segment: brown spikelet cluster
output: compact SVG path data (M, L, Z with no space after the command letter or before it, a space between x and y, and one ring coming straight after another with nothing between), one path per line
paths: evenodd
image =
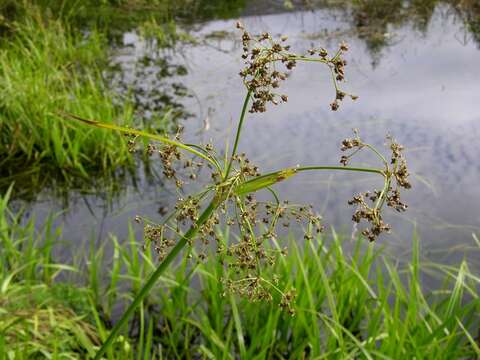
M312 239L314 235L323 230L320 216L314 213L312 206L301 206L291 205L286 201L282 203L258 202L252 193L242 198L235 195L230 189L236 182L260 176L259 168L250 162L244 153L233 156L234 169L230 181L224 181L217 169L211 169L211 174L216 184L217 194L225 193L225 201L198 230L197 241L188 243L192 246L199 245L201 249L198 255L198 260L203 262L207 257L208 246L213 242L216 247L222 263L231 271L232 277L225 280L228 290L247 297L252 301L272 299L271 293L273 281L264 276L266 268L274 266L279 256L286 256L288 249L273 249L271 240L278 239L277 228L288 228L293 220L299 224L306 224L305 239ZM158 225L152 224L145 220L144 229L145 246L151 245L161 261L176 243L175 239L186 229L196 226L202 207L202 197L190 195L186 197L179 197L173 211L169 218L175 221ZM163 146L160 151L153 144L147 144L146 151L149 155L160 154L165 176L177 184L183 172L197 166L192 159L185 160L179 153L178 147L171 145ZM216 232L221 220L236 233L242 234L238 241L226 246ZM292 295L284 297L281 293L284 309L289 299L293 301ZM136 221L141 223L143 219L137 216ZM207 150L207 144L204 151L213 151L212 147ZM291 305L288 311L293 312Z
M276 248L270 245L277 243L279 229L288 228L292 222L302 224L306 229L304 239L312 239L314 235L322 231L323 227L320 216L314 213L313 207L292 205L285 201L281 203L258 202L253 195L248 195L244 201L238 197L234 200L239 216L228 219L227 225L238 229L241 235L238 241L227 246L222 254L228 267L231 271L231 276L225 284L230 292L234 292L253 301L265 300L270 301L272 288L278 289L274 286L279 279L265 277L265 270L274 266L279 256L287 256L288 248ZM293 314L294 292L280 293L282 299L280 306Z
M294 301L296 297L296 291L295 289L291 289L286 292L282 295L282 298L279 305L282 309L286 311L291 315L295 315L295 310L293 306Z
M204 162L202 161L195 161L192 159L185 159L182 153L175 144L168 144L156 145L152 143L145 144L144 151L145 155L150 156L150 157L158 153L162 166L163 170L162 172L166 179L173 179L177 188L182 188L186 179L195 180L197 176L198 169L203 168ZM138 145L137 141L140 136L127 134L129 151L133 153L137 152ZM183 126L177 126L175 135L170 138L180 143L181 139L181 135L184 129ZM208 151L209 145L208 143L205 147L205 151ZM180 160L184 160L183 167ZM184 172L188 172L188 176L185 176ZM179 170L184 170L179 173Z
M159 156L163 166L163 173L167 179L175 179L177 187L181 188L183 184L182 180L181 180L176 176L176 172L174 164L176 161L181 160L181 153L175 145L165 144L158 150ZM175 136L175 140L180 140L180 136L183 131L183 127L179 127ZM154 148L149 151L150 143L147 147L147 152L152 155L158 149Z
M247 32L241 23L237 23L237 28L242 31L243 58L246 66L238 73L243 79L246 86L253 97L253 101L249 111L253 113L266 112L268 102L275 105L288 101L288 95L277 93L282 81L286 80L291 70L296 66L298 61L313 61L323 63L328 66L332 72L336 93L335 99L330 106L333 111L337 110L341 101L348 95L354 100L358 98L353 95L349 95L339 89L337 82L344 81L346 61L342 56L349 49L346 44L342 43L333 57L329 56L328 52L323 48L317 49L311 49L304 55L296 54L290 50L290 45L286 45L287 37L283 35L279 41L275 41L270 34L265 32L255 37Z
M371 241L375 241L381 233L390 232L390 226L383 221L382 214L382 209L385 204L390 207L400 212L407 210L407 205L401 201L400 194L400 188L410 189L411 185L408 179L409 174L407 168L407 164L403 154L404 147L399 144L391 137L387 137L391 153L391 157L389 163L385 158L381 157L385 167L384 173L385 181L383 190L375 190L356 195L347 204L356 206L356 210L351 219L356 223L360 223L363 220L369 223L371 227L362 230L362 234ZM351 158L361 150L367 148L379 154L372 146L363 142L358 135L358 131L354 130L356 137L343 140L341 150L345 152L350 151L349 155L342 155L340 161L345 167Z
M131 153L135 153L136 151L136 142L138 138L138 135L128 134L124 134L125 138L128 139L127 142L127 147L129 152Z
M152 244L154 249L157 254L160 261L161 261L165 258L169 251L176 243L175 237L168 238L165 232L166 226L162 225L158 225L146 224L144 227L144 238L146 244Z
M409 174L406 161L403 154L404 147L396 142L392 137L388 136L387 138L390 142L390 150L392 151L391 162L393 166L393 174L397 183L398 187L401 187L406 189L410 189L411 185L408 179Z

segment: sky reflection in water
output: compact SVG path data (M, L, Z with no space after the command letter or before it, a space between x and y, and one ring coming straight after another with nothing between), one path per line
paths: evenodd
M393 235L380 238L380 244L392 243L408 249L415 223L424 247L431 249L472 243L471 232L480 231L480 161L478 157L480 153L480 50L461 23L451 16L447 7L438 7L424 34L406 25L383 34L390 45L374 54L350 29L349 23L342 20L335 11L324 10L245 17L243 21L252 32L269 31L272 35L287 34L292 47L301 53L314 45L334 49L342 39L349 43L346 90L361 96L355 103L345 99L338 112L331 112L328 105L335 95L327 69L318 64L300 64L281 88L289 97L289 102L272 109L265 114L249 116L239 148L264 171L295 165L337 164L340 156L339 145L343 138L351 136L351 128L357 128L364 139L380 147L389 132L407 148L406 156L413 176L413 189L403 195L410 208L405 215L398 216L389 211L387 219L394 227ZM158 86L158 66L153 62L138 73L138 65L145 55L160 59L167 57L172 64L185 66L187 72L173 77L172 81L182 85L190 95L179 100L193 116L184 121L186 128L186 140L212 140L222 148L228 136L232 137L233 127L243 101L244 91L238 72L241 67L241 45L237 40L233 21L213 21L193 26L192 35L203 41L196 45L180 44L175 51L153 49L134 33L124 34L124 47L118 49L113 61L123 69L123 80L127 83L138 82L146 95ZM142 179L138 191L129 186L110 208L102 199L76 194L77 199L59 222L63 222L66 236L74 242L96 233L100 240L109 231L121 237L127 232L127 221L137 214L159 219L158 208L172 204L176 196L174 192ZM282 198L293 202L313 204L324 215L325 223L348 233L352 232L351 215L353 210L346 203L353 193L370 189L381 184L369 175L356 176L343 173L321 173L307 176L303 175L277 186ZM44 215L53 208L61 207L45 194L32 210ZM375 164L374 159L366 157L358 160L364 164ZM208 132L200 132L207 117L210 125Z

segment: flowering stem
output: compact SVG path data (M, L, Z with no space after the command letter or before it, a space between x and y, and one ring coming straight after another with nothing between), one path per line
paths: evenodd
M243 185L255 181L257 182L264 178L269 178L282 173L286 170L291 170L291 176L295 173L303 171L322 170L334 170L347 171L360 172L375 173L380 174L383 176L385 175L383 170L376 168L364 168L344 166L307 166L303 167L290 168L281 170L265 174L253 178L249 180L242 184Z
M297 173L298 172L302 171L321 170L331 170L350 171L357 172L376 173L385 176L385 172L381 169L375 168L362 168L358 167L340 166L307 166L305 167L300 167L296 168Z
M245 117L248 105L252 92L253 91L249 90L245 98L242 109L237 129L236 134L234 145L232 151L232 153L227 166L224 176L224 180L226 180L230 172L233 160L234 155L235 155L237 150L240 137L241 131Z
M294 60L309 62L317 62L321 63L328 64L328 61L325 59L320 59L308 57L302 56L289 56L289 59Z
M385 166L386 168L388 165L388 163L386 159L376 148L369 144L363 144L363 145L372 151L381 159Z
M123 314L120 320L116 324L108 337L96 354L94 359L99 360L115 339L121 329L127 322L129 318L150 291L156 282L188 242L193 239L201 227L210 217L213 212L218 206L218 200L214 199L203 212L196 223L181 238L176 245L150 276L146 283L145 283L128 308Z
M375 168L365 168L342 166L307 166L303 167L287 168L252 178L236 186L233 191L238 195L242 195L252 193L275 184L297 174L297 173L302 171L323 170L334 170L358 172L371 173L379 174L386 178L385 172L381 169Z

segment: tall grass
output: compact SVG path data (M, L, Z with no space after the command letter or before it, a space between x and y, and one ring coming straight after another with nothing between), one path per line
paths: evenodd
M77 309L84 309L87 303L86 290L54 282L56 277L61 271L76 271L72 266L55 263L52 258L52 245L58 238L59 233L52 229L51 219L46 221L42 230L36 231L33 220L21 226L21 214L11 212L7 205L9 192L0 202L0 359L64 358L71 358L77 353L92 353L94 344L99 341L94 327L77 314Z
M421 273L433 264L422 265L418 251L418 241L413 239L414 250L411 259L403 269L395 266L392 259L370 246L363 248L357 240L352 252L348 254L339 236L334 233L331 239L319 238L302 246L294 241L290 241L291 254L272 270L280 279L280 283L290 283L297 289L296 316L290 317L276 306L259 303L236 302L235 298L222 298L218 280L222 270L214 260L199 268L205 306L198 311L199 320L192 322L201 331L207 342L201 345L212 358L232 358L234 354L243 354L241 358L256 359L275 358L284 359L319 358L338 359L354 358L361 359L444 359L477 358L480 354L475 337L469 330L477 331L479 323L478 277L469 271L468 265L464 262L457 268L435 265L437 272L444 280L444 287L431 292L425 290L421 280ZM226 314L227 323L221 314ZM239 309L236 317L235 308Z
M175 20L186 22L207 20L219 18L228 19L239 17L246 4L246 0L100 0L0 0L0 33L4 30L8 30L8 19L20 19L29 11L32 6L37 6L45 14L52 14L62 20L78 29L87 29L93 27L101 28L107 32L129 31L138 24L153 18L158 22L165 23Z
M72 31L59 20L42 18L39 11L31 10L26 16L13 24L13 33L1 39L0 52L0 81L3 85L0 89L0 165L3 171L14 166L18 168L27 165L44 163L59 169L64 176L74 173L86 176L91 175L93 171L109 171L132 162L127 145L120 135L89 129L59 120L59 112L73 112L104 119L109 123L132 125L134 121L132 107L127 103L115 106L114 95L106 87L102 74L102 70L108 59L106 39L94 31L87 34Z
M34 218L24 221L22 212L13 212L8 206L11 189L0 200L0 359L81 359L94 357L101 339L102 321L93 302L91 286L79 286L72 275L78 273L79 269L74 262L67 264L56 262L52 254L55 246L58 250L61 239L61 231L53 228L52 223L53 217L48 218L41 228L36 228ZM131 347L120 339L113 347L121 359L128 359ZM63 275L65 282L58 281Z
M290 254L270 269L278 278L279 287L291 285L297 289L296 316L290 316L277 305L278 301L253 303L228 294L221 279L227 276L218 256L208 256L206 262L184 260L168 270L144 300L126 329L104 356L109 359L192 359L199 358L222 359L414 359L472 359L480 357L480 350L477 337L479 304L478 293L480 277L471 271L466 261L455 267L422 261L417 240L414 236L411 259L403 266L398 265L398 261L377 248L358 239L353 244L334 232L300 244L292 239L288 242ZM50 219L38 231L31 220L21 225L21 216L8 209L8 195L0 201L0 358L26 359L39 358L92 358L124 305L137 295L143 281L155 268L151 252L142 252L132 231L124 243L113 237L97 251L85 249L85 257L69 264L57 263L52 254L61 247L62 232L52 229ZM425 273L442 280L440 288L428 291L421 280ZM218 228L218 234L225 243L233 240L228 231ZM198 259L194 249L189 249L194 259Z

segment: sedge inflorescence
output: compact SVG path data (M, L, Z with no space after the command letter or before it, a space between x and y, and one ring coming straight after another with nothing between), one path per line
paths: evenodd
M238 22L236 27L242 31L242 38L243 52L242 57L245 61L245 66L239 73L243 80L246 87L253 97L253 101L249 111L253 113L266 112L268 102L274 105L288 101L288 95L277 93L282 81L286 80L290 73L296 66L298 62L318 62L327 65L331 70L335 91L335 97L330 106L333 111L338 110L341 102L347 95L356 101L357 96L348 94L340 89L338 83L345 80L345 68L347 61L342 57L348 50L348 45L342 41L334 55L330 56L327 50L323 48L310 48L307 53L301 55L291 51L290 45L286 44L288 37L282 36L279 41L275 41L269 33L265 32L255 36L246 31L242 24Z
M314 211L313 206L295 205L281 199L271 186L292 176L301 171L334 169L371 172L381 175L384 180L384 188L356 195L348 204L357 206L352 220L356 223L365 221L371 225L361 233L371 241L377 239L379 235L391 229L382 219L384 205L403 212L408 207L400 200L400 190L410 188L406 163L403 154L403 147L389 137L389 147L391 154L389 161L371 145L363 141L356 131L354 137L343 141L341 150L345 153L340 160L342 166L330 166L294 167L263 175L259 168L250 162L245 153L237 153L237 143L247 107L251 113L264 113L268 105L288 101L287 95L277 93L280 83L285 80L298 63L304 61L326 64L331 72L336 96L330 107L335 111L346 95L355 98L339 89L338 83L344 81L346 61L343 57L349 47L342 42L333 57L323 48L309 50L308 54L300 55L292 52L285 36L276 42L267 32L254 37L240 24L236 25L242 31L243 57L246 67L239 73L248 89L237 132L237 139L230 157L219 156L212 144L198 145L187 145L181 142L181 127L172 138L166 139L161 145L147 144L145 153L151 156L158 155L166 178L174 182L179 194L177 204L159 225L138 216L136 220L144 223L145 246L153 246L161 262L183 238L191 247L189 253L200 261L207 259L209 251L214 247L216 259L223 267L222 284L226 293L235 293L254 301L272 301L276 298L280 307L293 314L296 289L283 287L280 279L268 271L276 262L279 257L288 255L288 249L280 246L278 241L281 233L293 223L304 230L303 237L307 242L323 230L322 218ZM367 149L376 154L383 166L379 169L348 168L349 164L355 154ZM184 185L206 177L209 183L199 193L184 195ZM273 201L257 201L256 192L261 190L270 192ZM227 242L221 230L226 227L232 228L230 239L236 240ZM129 144L133 152L135 147L137 135L130 137ZM194 154L186 157L184 150ZM210 176L203 176L207 170ZM205 215L206 208L211 210Z
M384 222L382 215L382 207L385 205L394 209L399 212L405 211L408 206L400 200L400 189L410 189L411 185L408 179L409 175L406 161L403 154L404 147L395 141L391 136L387 136L388 146L391 153L390 162L372 146L362 141L357 130L354 130L355 137L343 140L341 150L349 154L341 156L340 163L346 166L354 155L363 149L367 149L375 153L384 164L384 186L382 190L374 190L355 195L347 204L357 206L352 218L355 223L359 223L363 220L371 225L370 227L363 229L362 234L371 241L375 241L381 233L390 232L390 226Z
M343 140L341 166L320 165L291 167L264 174L243 155L236 152L248 107L253 114L266 112L268 103L277 104L288 100L287 95L275 92L291 70L300 62L317 62L327 65L331 73L335 90L335 97L330 106L333 111L338 110L340 102L348 95L355 101L355 97L339 90L338 83L344 80L346 62L343 56L349 47L343 43L331 58L325 48L311 49L306 56L292 52L284 37L277 42L267 33L252 37L240 23L236 25L242 32L245 67L240 73L247 90L238 125L231 155L216 152L212 144L186 144L181 141L181 128L173 138L165 134L153 134L143 131L100 122L70 114L60 113L63 117L75 120L94 127L119 131L128 135L128 146L131 152L136 151L136 141L139 137L156 140L160 145L150 143L145 146L145 154L150 156L159 155L165 177L173 181L179 194L178 201L169 214L162 209L161 213L166 215L161 223L157 224L138 216L134 219L144 225L145 247L153 247L161 262L151 274L131 304L114 327L96 355L98 359L105 353L121 329L179 253L188 245L187 256L192 258L195 253L199 262L206 260L213 244L217 247L213 261L217 261L222 273L220 281L226 293L238 294L252 301L276 301L281 308L294 315L296 290L288 285L288 279L280 279L272 272L272 267L280 256L288 256L288 249L278 245L279 229L288 228L292 221L298 222L304 230L304 238L307 242L323 229L321 219L310 206L292 205L282 200L272 187L279 182L306 171L342 170L352 172L361 172L380 175L384 181L383 189L357 195L348 203L357 206L352 220L356 223L365 221L371 225L361 233L371 241L376 240L379 235L390 230L382 216L384 205L399 211L405 211L407 207L400 199L401 189L410 189L409 174L401 145L389 137L389 147L391 154L389 162L374 146L362 141L357 132L354 138ZM367 148L377 155L383 166L379 168L349 167L349 163L355 154ZM200 179L206 170L210 172L209 181L202 191L185 196L186 184ZM270 202L257 201L255 194L260 191L268 191L274 199ZM235 241L227 241L220 230L226 226L233 227L230 238ZM279 63L286 67L282 71L276 68ZM183 156L186 151L190 157Z

